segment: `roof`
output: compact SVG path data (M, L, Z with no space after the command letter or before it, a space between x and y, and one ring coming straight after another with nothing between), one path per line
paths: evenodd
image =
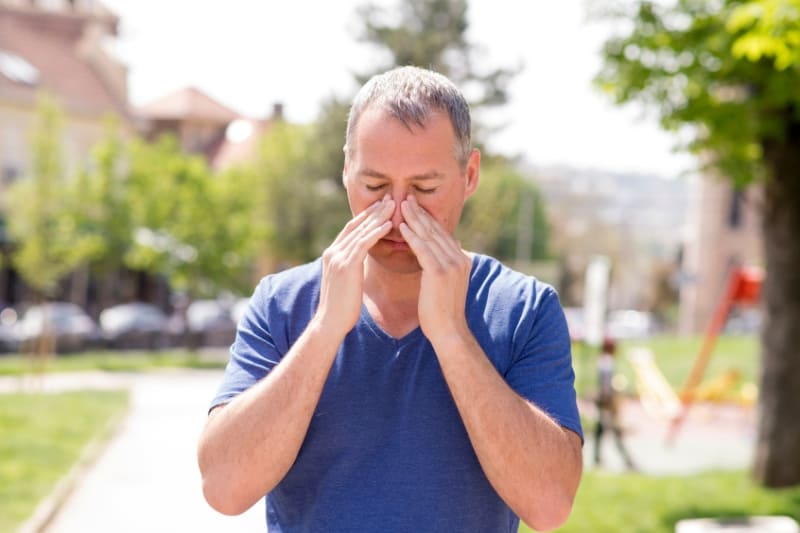
M259 140L264 133L270 128L274 121L273 119L262 120L256 119L237 119L228 126L226 133L217 144L209 149L208 158L213 169L223 169L244 163L251 162L256 155Z
M224 125L238 118L239 114L221 104L196 88L188 87L172 93L153 102L137 109L137 113L146 118L157 120L183 120L192 119L206 121Z
M52 93L66 110L82 114L101 115L112 111L127 115L127 103L116 97L110 85L106 83L101 73L95 70L90 62L82 57L79 46L84 27L92 19L72 14L35 13L17 10L0 5L0 51L4 55L6 67L0 70L0 101L31 105L35 102L38 93L43 89ZM22 64L22 72L34 75L18 76Z

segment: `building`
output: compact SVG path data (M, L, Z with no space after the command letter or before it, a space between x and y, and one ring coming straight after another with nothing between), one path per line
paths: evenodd
M217 170L232 166L254 156L257 148L256 144L260 135L265 132L274 121L283 119L283 109L281 104L275 103L271 117L267 119L255 119L242 116L196 88L189 87L174 92L135 110L136 115L140 118L141 132L146 139L153 140L164 134L174 135L182 149L189 153L203 155L213 169Z
M735 190L728 180L712 176L707 176L694 182L688 229L682 261L679 328L682 334L697 334L705 331L718 304L727 286L728 276L732 268L740 266L763 266L763 257L760 208L761 188L755 185L742 190Z
M602 255L609 258L612 266L608 300L609 309L654 310L662 304L659 287L672 268L677 269L677 259L683 244L684 227L687 223L689 207L689 187L686 179L644 174L553 166L534 168L530 171L543 195L552 229L553 251L562 258L562 279L558 284L562 300L568 305L581 305L584 293L583 282L586 267L593 256Z
M109 113L118 116L124 131L133 132L133 123L128 107L127 84L127 68L107 51L106 43L118 34L118 18L98 2L91 0L0 0L0 252L5 258L0 267L0 302L16 303L27 296L8 262L11 244L6 233L7 190L12 183L26 175L30 165L28 135L34 122L36 105L40 94L46 92L57 101L64 113L63 156L68 172L84 162L90 148L104 133L104 120Z

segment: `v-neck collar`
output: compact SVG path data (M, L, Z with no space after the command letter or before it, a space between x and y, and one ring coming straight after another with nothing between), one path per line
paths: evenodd
M398 347L409 344L424 336L420 324L401 338L396 338L385 331L374 319L364 303L362 303L361 310L361 317L375 336L384 342L392 345ZM471 259L470 286L476 268L479 262L479 254L475 253L471 253Z
M395 338L384 330L374 319L367 308L362 302L361 313L361 317L373 333L382 341L397 347L411 343L424 335L419 325L405 335L399 338Z

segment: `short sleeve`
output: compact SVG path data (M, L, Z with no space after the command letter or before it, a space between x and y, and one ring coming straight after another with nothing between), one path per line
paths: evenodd
M260 282L251 298L246 311L237 326L236 338L230 349L230 358L225 370L223 380L209 409L229 402L235 397L254 385L271 371L282 357L274 342L268 318L268 296L270 288L270 278L266 277Z
M509 385L519 394L544 411L562 426L573 431L583 438L574 385L575 377L572 363L570 338L564 313L555 290L548 285L535 282L533 308L518 325L515 335L514 348L515 356L504 377Z

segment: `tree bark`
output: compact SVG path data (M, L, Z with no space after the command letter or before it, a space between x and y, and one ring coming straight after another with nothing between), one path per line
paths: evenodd
M759 400L759 422L757 447L753 473L756 480L766 487L782 487L800 484L800 362L800 123L792 121L782 142L764 143L764 154L769 174L766 181L763 220L763 230L766 265L766 275L762 291L764 318L762 333L762 370Z

